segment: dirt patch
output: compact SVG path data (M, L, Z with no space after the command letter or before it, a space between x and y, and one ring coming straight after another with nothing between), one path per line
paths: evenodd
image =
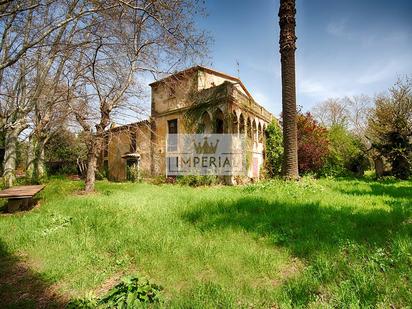
M66 177L70 180L79 181L81 180L81 177L78 175L69 175Z
M296 276L301 273L305 266L303 262L297 258L292 258L292 260L288 263L282 266L279 272L278 278L271 281L272 285L276 287L281 285L282 284L286 281Z
M100 193L96 191L91 192L87 192L83 190L77 190L79 191L75 191L74 190L73 195L78 196L84 196L84 197L100 195Z
M123 272L119 273L117 273L117 274L109 278L102 283L98 288L93 291L95 295L99 296L104 295L112 288L117 284L118 284L123 276L125 276L125 273Z
M64 308L68 300L68 298L62 295L57 292L57 286L49 282L38 273L32 270L27 263L14 256L10 255L4 250L4 246L0 246L0 308L14 307L23 308L27 307L42 308Z

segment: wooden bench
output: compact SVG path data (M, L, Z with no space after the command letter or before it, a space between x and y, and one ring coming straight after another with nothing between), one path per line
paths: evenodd
M31 208L33 203L33 197L45 187L44 185L32 185L28 186L17 186L13 187L0 191L0 198L7 198L8 202L7 206L8 208L8 212L15 212L19 210L27 210Z

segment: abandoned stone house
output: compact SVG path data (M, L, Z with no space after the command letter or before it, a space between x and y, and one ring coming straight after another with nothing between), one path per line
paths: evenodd
M245 151L249 159L245 177L259 179L265 158L265 130L269 122L276 118L256 102L243 84L240 79L202 66L196 66L151 83L151 115L150 119L110 129L105 138L105 143L100 162L100 167L105 170L109 179L120 181L128 179L128 167L138 162L141 177L165 175L166 169L166 140L167 134L182 133L222 133L243 134L248 142Z

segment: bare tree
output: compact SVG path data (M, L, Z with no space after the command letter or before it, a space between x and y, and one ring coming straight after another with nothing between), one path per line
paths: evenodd
M31 90L30 87L30 81L33 74L33 69L30 63L26 59L22 59L17 67L12 70L9 70L7 75L2 78L0 97L0 109L1 129L5 137L5 152L3 164L3 180L6 187L12 186L15 180L16 158L16 146L18 138L22 131L28 128L27 115L31 107L29 98Z
M120 1L121 6L101 12L89 21L88 27L83 35L83 45L74 61L67 75L71 83L70 88L74 89L74 100L70 101L71 110L76 120L86 134L86 142L88 150L85 192L94 191L95 176L98 156L102 150L103 140L107 130L113 121L113 113L119 110L132 105L137 93L137 76L149 72L155 75L168 72L202 56L206 50L207 39L204 33L196 31L193 18L199 7L196 1L179 0L177 1Z
M364 141L365 145L367 142L365 136L368 124L368 118L372 110L373 106L373 100L367 95L362 94L357 96L346 97L343 99L347 107L349 123L349 127L351 131Z
M61 76L65 63L70 55L69 41L77 29L78 19L74 19L72 23L63 23L53 31L42 37L41 44L33 45L22 53L15 52L19 49L18 43L28 46L32 44L36 33L61 19L70 20L76 10L82 11L86 5L79 1L74 0L66 3L55 1L43 3L33 1L31 6L26 3L12 5L10 2L7 6L8 13L1 16L0 20L7 25L3 30L3 39L1 43L1 53L4 66L0 68L0 81L2 113L1 118L6 136L13 136L5 142L7 156L4 165L4 178L8 186L12 185L14 179L15 159L15 143L19 134L30 125L30 144L28 156L28 173L30 177L34 174L37 178L42 176L44 172L42 161L44 156L44 146L50 133L49 127L56 115L62 113L56 111L54 107L59 101L62 107L61 98L64 94L61 85ZM53 9L60 9L58 14L54 13ZM11 91L11 89L19 89L19 91Z
M315 118L317 120L325 127L331 127L335 125L339 125L345 127L347 127L349 120L347 105L345 101L341 99L337 98L328 98L328 99L316 105L312 110L312 114Z
M30 50L35 49L44 44L44 40L50 36L73 23L82 18L120 5L120 1L97 1L75 0L64 1L62 0L53 0L49 1L41 0L24 0L20 1L0 1L0 34L2 38L0 45L0 72L16 63ZM29 34L22 36L22 32ZM46 17L47 22L44 22Z
M347 129L366 142L365 133L368 123L368 115L370 114L372 106L372 101L370 97L362 94L363 95L348 96L341 98L330 98L318 104L312 109L312 113L316 119L325 127L331 127L335 125L339 125Z
M0 91L0 125L6 136L5 179L9 186L13 184L15 165L15 144L20 133L30 126L30 143L27 166L28 175L39 179L44 171L42 165L45 143L64 120L67 114L63 107L68 107L73 116L88 135L89 157L86 191L93 190L97 155L100 151L102 135L112 121L112 112L131 106L132 89L136 84L136 75L147 71L154 75L169 72L194 59L203 57L206 52L206 35L196 30L193 17L201 8L198 1L182 0L169 1L163 0L116 0L98 1L76 0L54 0L48 1L29 0L25 1L0 1ZM134 110L140 109L133 105Z

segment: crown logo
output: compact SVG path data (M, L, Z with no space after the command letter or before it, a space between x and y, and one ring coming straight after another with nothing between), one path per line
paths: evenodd
M205 137L204 138L203 146L200 141L197 145L195 141L194 144L194 145L196 153L201 154L211 154L215 153L219 142L218 138L214 146L211 142L209 145L208 140L208 139L209 138Z

